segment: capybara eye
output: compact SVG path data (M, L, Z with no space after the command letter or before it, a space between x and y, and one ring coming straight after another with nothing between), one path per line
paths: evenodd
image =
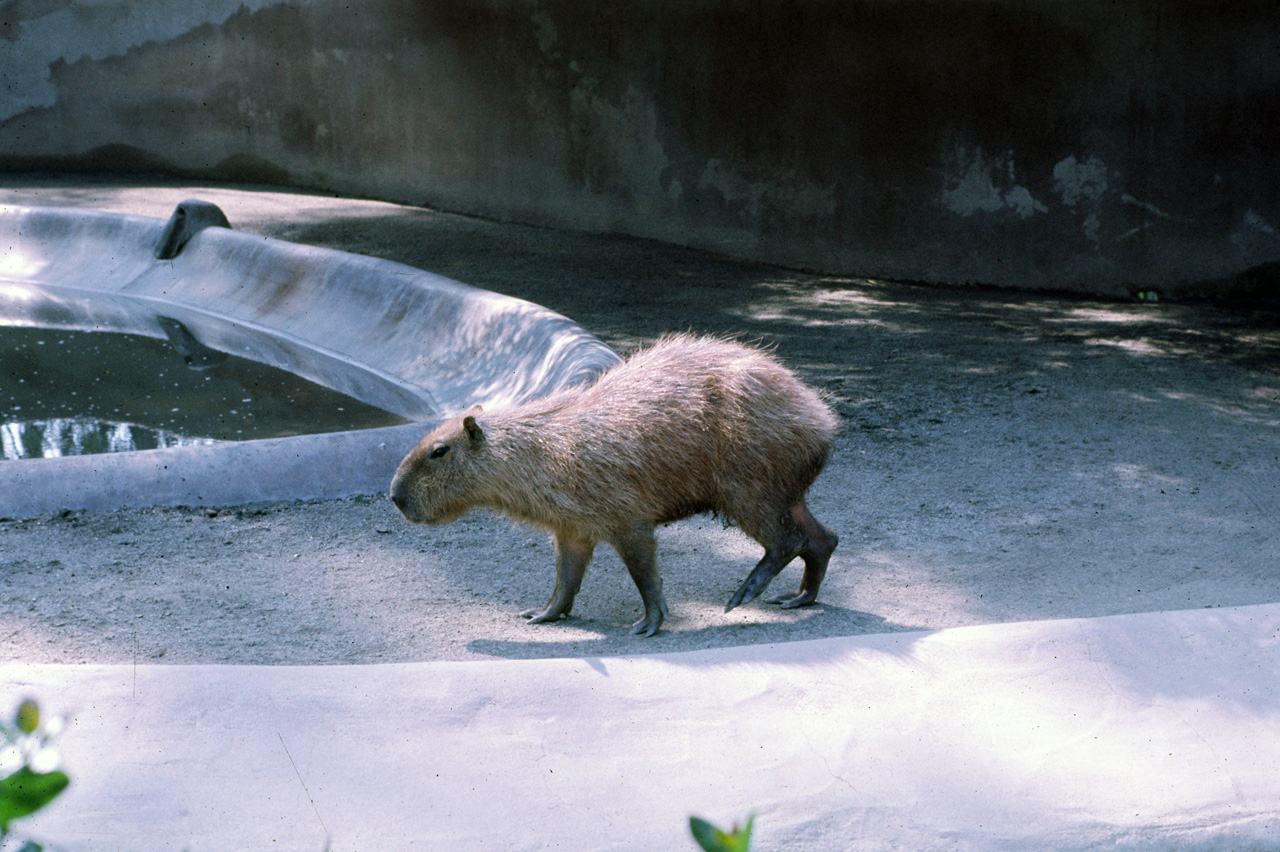
M428 458L433 459L437 459L442 457L450 451L450 445L441 444L433 448L429 453Z

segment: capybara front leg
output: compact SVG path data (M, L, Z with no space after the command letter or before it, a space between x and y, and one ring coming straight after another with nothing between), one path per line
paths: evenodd
M655 634L669 613L656 563L656 545L652 526L643 526L628 531L615 541L615 547L627 568L640 593L644 607L644 616L633 624L630 633L648 637Z
M838 535L824 526L813 517L802 499L790 509L791 517L805 534L806 543L800 554L805 566L798 591L794 593L776 595L765 600L769 603L778 604L783 608L793 608L810 605L816 602L818 592L827 570L829 559L838 543Z
M576 539L558 533L555 540L556 552L556 585L552 596L546 607L526 610L520 614L530 619L532 623L542 623L556 620L569 614L595 547L595 541Z
M746 579L731 598L725 609L726 613L739 605L753 599L761 593L778 573L802 551L805 545L804 533L789 515L783 517L775 541L766 545L766 553Z

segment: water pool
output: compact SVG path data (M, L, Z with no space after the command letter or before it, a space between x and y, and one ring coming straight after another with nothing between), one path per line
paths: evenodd
M513 404L591 381L620 358L574 322L541 306L475 288L402 264L235 232L222 212L202 201L181 203L168 221L79 209L0 207L0 325L50 330L16 347L21 366L0 368L0 414L10 453L0 465L0 517L29 517L51 511L166 505L227 505L268 500L309 499L384 492L399 460L440 418L478 404L490 407ZM87 353L73 357L56 352L81 331L91 338ZM61 392L55 397L27 383L47 375ZM148 451L76 454L114 444ZM260 377L288 373L284 387ZM148 340L110 339L132 334Z
M222 356L194 364L168 340L123 333L103 333L0 325L0 459L7 460L154 449L374 428L403 424L411 421L277 368L236 356Z

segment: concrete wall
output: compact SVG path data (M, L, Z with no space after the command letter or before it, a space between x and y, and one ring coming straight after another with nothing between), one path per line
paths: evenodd
M1280 259L1280 19L1275 3L1035 0L392 0L281 2L272 0L15 0L0 7L0 168L146 170L314 187L526 222L633 234L812 269L934 282L968 282L1126 294L1149 288L1176 295L1262 281Z

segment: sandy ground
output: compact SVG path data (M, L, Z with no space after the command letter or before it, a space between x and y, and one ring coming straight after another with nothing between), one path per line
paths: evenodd
M951 290L797 273L638 240L548 231L378 203L241 187L0 175L0 204L74 205L161 217L188 196L217 202L240 230L391 259L547 305L577 321L623 353L667 330L730 333L767 344L834 403L845 423L831 461L809 496L815 515L842 535L818 606L786 612L757 602L723 614L723 604L760 556L754 541L710 518L696 518L659 530L659 555L673 616L651 640L628 635L640 599L615 554L600 547L571 618L552 625L529 625L515 613L546 601L553 584L552 548L545 534L481 513L439 528L412 527L381 497L206 509L150 509L0 521L0 661L322 664L644 653L924 628L1280 601L1280 312L1275 306L1098 302L1001 291ZM776 579L772 592L798 582L798 564Z

